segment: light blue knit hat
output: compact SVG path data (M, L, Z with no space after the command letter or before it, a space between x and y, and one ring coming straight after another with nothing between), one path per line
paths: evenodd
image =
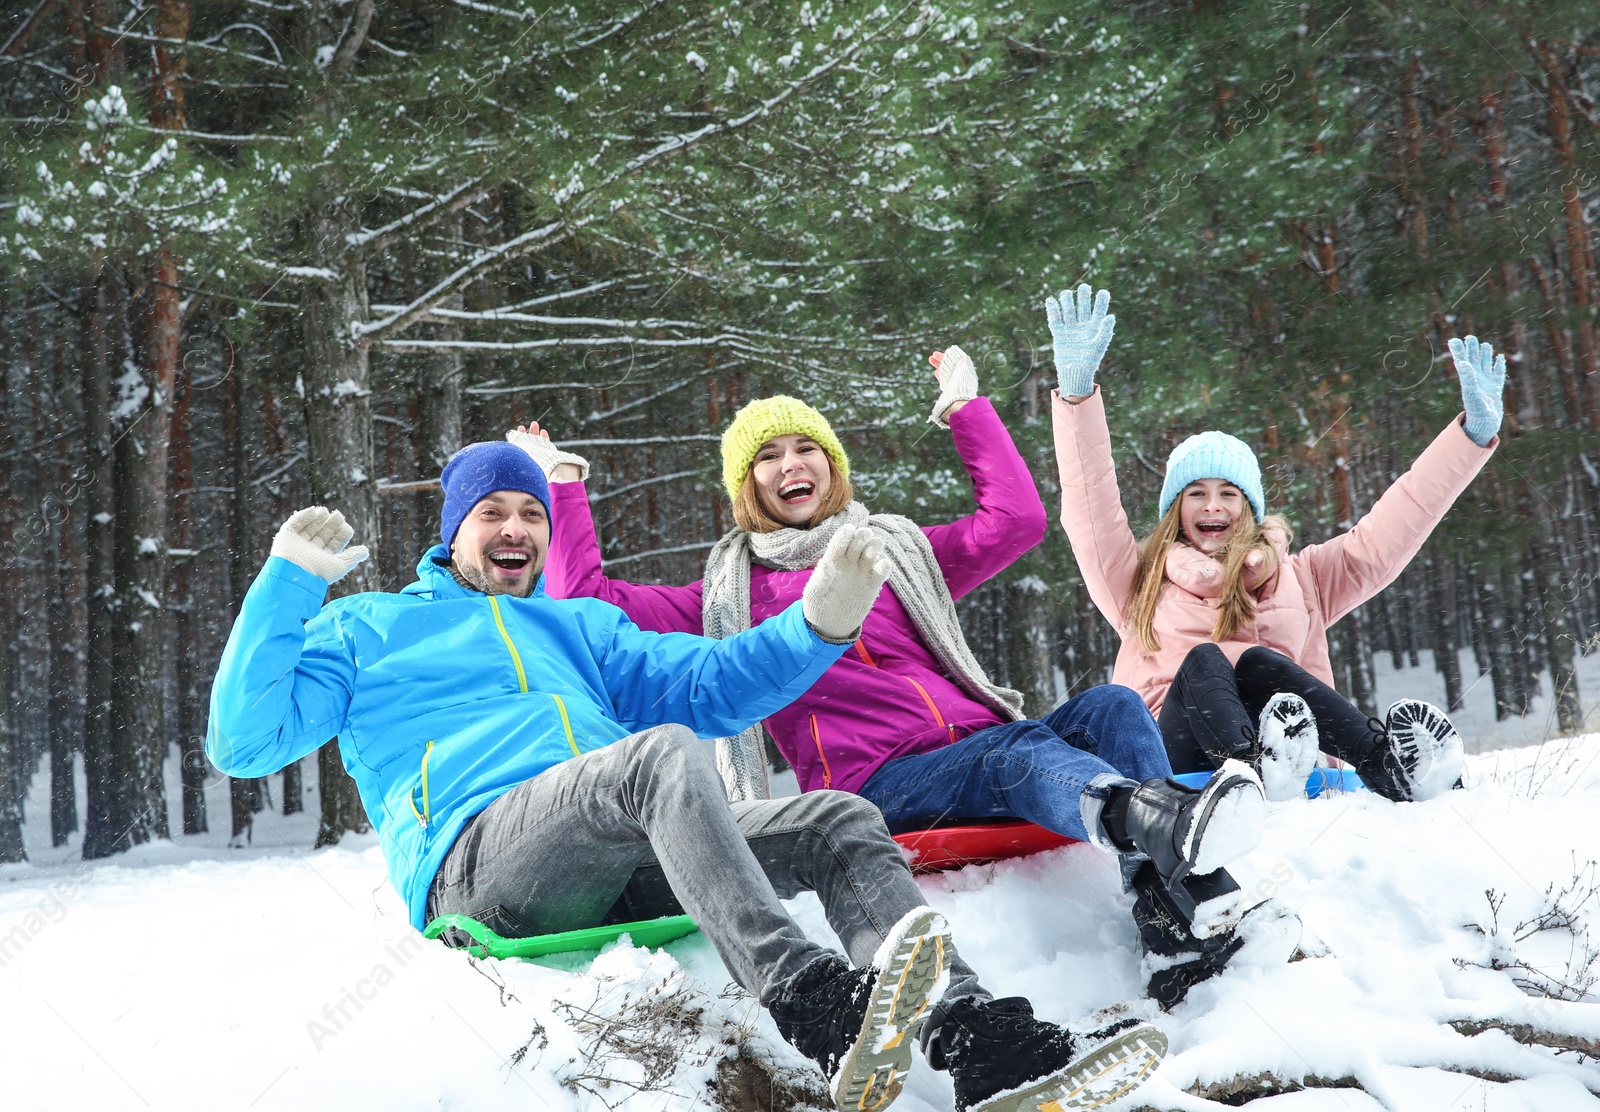
M1259 464L1252 450L1240 440L1223 432L1212 430L1190 436L1180 443L1169 456L1159 504L1160 516L1164 517L1173 503L1188 484L1198 480L1210 478L1222 479L1238 487L1250 503L1258 523L1265 517L1262 482Z

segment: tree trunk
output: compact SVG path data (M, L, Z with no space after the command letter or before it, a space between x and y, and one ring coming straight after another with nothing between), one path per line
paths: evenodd
M228 537L228 598L230 622L236 619L257 562L253 548L249 508L254 503L249 494L250 469L246 447L243 402L248 390L249 370L243 355L230 338L224 335L223 348L227 374L227 386L224 398L230 484L233 491L227 523ZM230 846L249 843L255 814L259 809L259 781L254 778L235 778L229 777L230 818Z
M354 531L353 543L368 545L374 554L337 584L338 595L380 589L381 542L376 487L368 348L351 340L351 325L369 318L365 262L347 251L348 237L359 231L359 222L344 184L330 178L320 182L310 217L315 261L336 277L307 286L300 303L306 368L305 401L312 497L316 502L341 510ZM363 832L370 828L354 783L343 768L332 739L319 754L322 813L316 846L336 843L345 831ZM333 135L340 119L333 76L336 66L329 66L329 82L321 87L314 108ZM326 3L314 4L313 24L332 26Z
M1545 650L1545 663L1550 675L1554 705L1560 730L1566 737L1576 734L1581 726L1582 708L1576 671L1573 660L1575 644L1570 627L1562 586L1563 578L1559 555L1552 544L1539 537L1531 545L1530 562L1537 578L1537 600L1542 619L1542 639Z
M1435 667L1444 680L1448 713L1459 711L1464 706L1464 691L1459 656L1459 643L1456 636L1454 570L1449 561L1436 556L1430 559L1426 579L1430 589L1429 607Z
M353 543L366 544L375 554L381 551L377 509L368 352L348 339L350 322L366 319L365 270L353 263L337 282L313 288L302 303L307 372L306 409L313 500L341 510L354 531ZM362 832L369 828L353 780L345 773L334 742L330 741L319 756L322 814L316 845L335 844L345 831ZM328 255L335 258L344 233L357 227L341 199L329 200L318 223L319 239ZM357 566L338 586L340 595L379 588L376 556Z
M119 327L120 301L112 288L113 278L103 274L95 287L95 302L85 319L82 390L84 417L86 624L84 759L87 794L82 856L88 860L103 858L129 847L123 775L112 740L112 644L115 619L111 606L115 597L113 550L116 502L114 485L110 395L111 367L116 358L109 326Z
M282 771L283 813L286 816L302 812L304 808L303 765L297 760L284 767Z
M1590 426L1600 428L1600 343L1593 318L1597 284L1587 220L1580 191L1580 172L1571 135L1571 90L1567 87L1554 46L1540 42L1535 50L1546 77L1545 102L1553 152L1564 172L1560 188L1566 238L1568 270L1577 344L1579 379L1583 385L1582 401Z
M420 404L418 467L418 479L436 475L448 460L462 445L461 405L464 363L460 352L442 351L424 361L419 373L418 391ZM453 321L444 321L434 326L437 340L458 340L462 338L461 325ZM461 242L464 232L462 217L458 214L444 229L452 242ZM457 295L445 300L441 308L461 309L463 298Z
M0 776L6 778L0 784L0 863L21 862L27 860L22 835L22 815L16 781L17 753L8 700L0 697ZM0 694L7 690L6 653L0 653Z
M172 604L176 621L175 672L178 702L178 722L183 834L190 835L208 832L204 791L209 771L204 749L208 670L196 659L201 651L198 606L193 587L193 556L184 556L172 570ZM186 550L193 548L195 503L190 418L194 390L185 382L173 414L172 439L172 536L174 547Z
M82 496L81 473L76 479L63 466L60 490L62 504L67 512L57 526L53 553L54 601L49 613L50 639L47 713L51 776L51 846L64 846L78 827L73 754L80 748L83 723L82 686L82 657L83 615L80 567L72 517Z
M132 845L168 835L163 766L165 747L162 690L164 642L168 447L175 356L169 363L151 358L148 404L129 414L120 428L114 451L116 500L119 508L114 535L115 622L112 639L112 744L123 781L125 836ZM127 408L137 399L128 392L136 376L131 370L123 377L119 408ZM161 327L157 309L151 324ZM137 386L146 387L144 376L139 376Z

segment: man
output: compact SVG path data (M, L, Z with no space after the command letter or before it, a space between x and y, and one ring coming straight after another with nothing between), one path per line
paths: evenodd
M418 564L419 579L398 594L362 593L321 605L328 586L366 557L340 515L319 506L299 511L281 529L235 623L214 683L207 756L234 775L261 776L307 754L333 735L379 835L391 878L418 928L442 913L467 913L505 936L526 936L596 925L614 908L630 909L664 887L699 924L736 981L769 1008L783 1037L820 1064L840 1109L883 1107L899 1093L919 1029L935 1063L952 1071L961 1107L996 1112L1093 1106L1144 1081L1160 1061L1166 1039L1151 1026L1122 1030L1086 1054L1075 1035L1033 1018L1025 1000L993 1001L950 947L945 922L923 902L875 808L854 796L829 793L729 807L707 738L738 732L795 699L852 643L886 576L881 539L868 529L839 532L800 602L758 628L724 640L640 631L614 606L593 600L551 600L539 586L551 529L546 475L520 448L501 442L463 448L444 468L441 540ZM855 966L806 938L778 901L815 890ZM951 985L936 1009L931 995L948 967Z

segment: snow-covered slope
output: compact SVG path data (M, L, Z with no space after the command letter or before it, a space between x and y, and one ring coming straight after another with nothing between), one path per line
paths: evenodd
M30 864L0 868L0 1106L9 1109L474 1109L706 1109L718 1063L741 1045L801 1081L807 1071L749 1000L731 992L717 956L698 935L657 953L621 946L579 971L471 961L411 933L370 838L310 853L314 819L262 815L254 847L230 851L221 836L181 838L90 867L39 842L46 801L38 784L29 810ZM1236 971L1198 990L1162 1023L1172 1036L1172 1057L1135 1103L1174 1109L1222 1108L1184 1090L1262 1076L1346 1085L1262 1098L1250 1106L1280 1112L1392 1109L1555 1112L1599 1108L1600 1068L1576 1055L1521 1045L1499 1030L1469 1036L1450 1026L1490 1017L1600 1039L1600 1006L1525 996L1517 980L1587 990L1597 973L1585 931L1600 921L1594 890L1600 843L1600 734L1471 758L1472 788L1432 802L1397 806L1364 794L1274 805L1265 844L1235 871L1246 887L1296 906L1314 935L1308 959L1269 972ZM1158 1016L1140 997L1135 934L1110 859L1077 845L1023 861L965 870L924 881L929 900L950 917L959 946L998 994L1027 994L1046 1018L1082 1024L1113 1011ZM948 1081L919 1063L897 1110L948 1110ZM819 907L809 898L793 904L806 927L827 938ZM226 797L217 792L212 815L226 818Z

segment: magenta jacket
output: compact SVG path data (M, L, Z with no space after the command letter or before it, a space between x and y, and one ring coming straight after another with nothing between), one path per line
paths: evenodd
M893 591L886 586L864 623L861 638L799 699L763 722L794 769L802 791L829 788L855 792L889 759L937 749L1001 721L992 710L972 699L943 672ZM954 444L972 479L978 512L951 523L924 529L953 596L963 597L1040 542L1047 528L1046 514L1032 477L990 402L978 397L951 417ZM595 597L617 605L641 628L662 632L703 633L701 582L680 587L637 585L604 576L584 483L552 483L552 518L556 523L545 571L545 588L554 598ZM758 565L751 569L752 625L764 622L800 597L811 571L773 571Z

